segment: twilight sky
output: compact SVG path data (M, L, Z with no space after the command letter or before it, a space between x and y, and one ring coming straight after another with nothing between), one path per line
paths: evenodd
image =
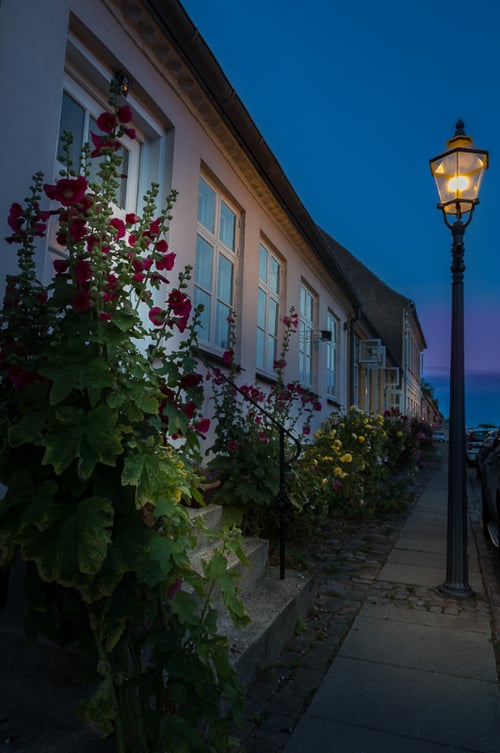
M477 209L465 236L465 247L466 415L467 425L489 420L500 424L500 250L495 207L500 165L495 143L500 139L500 4L489 0L454 0L453 4L424 0L412 4L399 0L359 0L353 3L335 0L182 0L184 7L212 51L313 219L395 290L415 301L428 348L424 355L424 378L434 385L443 415L448 415L448 387L451 298L451 234L436 207L437 195L428 160L443 151L460 117L476 145L490 151L490 168L485 176ZM488 380L475 380L475 372L487 372Z

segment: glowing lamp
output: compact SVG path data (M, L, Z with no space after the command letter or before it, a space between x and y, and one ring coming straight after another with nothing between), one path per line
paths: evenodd
M438 207L446 214L461 216L470 212L479 201L478 196L484 172L488 167L488 152L474 147L472 137L466 135L464 131L464 124L460 119L456 125L456 131L454 136L446 142L447 151L430 160L430 168L436 183L440 201Z

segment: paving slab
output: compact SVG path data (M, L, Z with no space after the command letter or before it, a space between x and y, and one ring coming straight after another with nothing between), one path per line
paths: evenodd
M456 614L439 613L424 609L419 610L410 608L406 609L391 605L383 605L366 603L362 609L362 615L366 618L377 619L383 621L393 621L406 622L416 625L424 625L441 628L450 631L457 628ZM459 630L482 633L489 640L491 636L491 628L488 613L480 614L475 610L469 613L464 612L460 614Z
M491 644L485 640L483 633L470 631L462 625L462 615L453 616L447 615L448 619L441 622L442 615L437 615L434 624L411 623L398 620L382 620L371 615L365 615L362 609L339 652L340 656L437 673L491 681L495 684L497 679L494 654ZM453 640L449 639L452 630ZM408 610L400 609L403 613Z
M500 700L497 684L494 682L390 665L372 661L365 661L338 656L334 661L308 710L305 721L322 719L409 738L419 741L482 753L498 753L500 736ZM315 740L314 749L327 753L342 750L333 739L330 746L319 750ZM285 746L285 753L301 750L295 744ZM311 746L303 750L311 751Z

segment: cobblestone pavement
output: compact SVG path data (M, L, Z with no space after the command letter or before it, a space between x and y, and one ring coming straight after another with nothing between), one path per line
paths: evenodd
M487 596L470 599L456 599L441 594L437 589L409 586L376 580L408 516L409 511L359 525L331 522L306 549L298 553L316 578L316 593L315 604L307 619L297 627L294 635L274 664L262 670L248 692L244 727L239 731L240 753L280 753L318 688L364 603L383 605L390 604L433 612L453 614L478 611L491 617L492 639L496 654L500 678L500 556L485 541L482 532L480 514L480 489L472 469L468 473L468 501L473 531L479 551L480 563ZM415 492L415 500L424 491L434 468L430 465L418 474Z

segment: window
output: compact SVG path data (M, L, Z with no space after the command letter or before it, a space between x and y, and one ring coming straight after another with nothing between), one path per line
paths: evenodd
M195 307L202 303L203 307L200 324L201 339L223 350L229 346L229 317L233 308L236 265L238 214L227 199L203 178L200 178L198 206L196 252L194 275L194 301Z
M337 318L330 312L327 313L327 329L331 334L331 339L326 344L326 388L328 396L335 396L337 391L337 373L338 341L339 323Z
M260 242L259 249L259 274L257 312L257 338L256 367L268 371L272 371L274 367L274 362L277 358L280 311L280 263L277 258L264 244Z
M61 164L64 153L63 135L64 131L68 131L72 134L73 138L69 153L73 169L78 170L80 150L85 142L91 142L91 132L100 134L96 119L107 107L94 98L70 76L66 76L62 99L57 156L58 167L57 172L61 169ZM115 203L117 211L129 212L136 211L137 205L138 180L140 157L140 142L123 135L120 139L122 146L119 152L122 159L121 169L122 179L115 196ZM89 182L97 180L98 159L93 159L90 163L91 171L89 177Z
M300 313L299 332L300 336L299 355L299 379L302 384L307 387L312 387L313 379L313 337L316 302L313 294L306 286L300 285Z

